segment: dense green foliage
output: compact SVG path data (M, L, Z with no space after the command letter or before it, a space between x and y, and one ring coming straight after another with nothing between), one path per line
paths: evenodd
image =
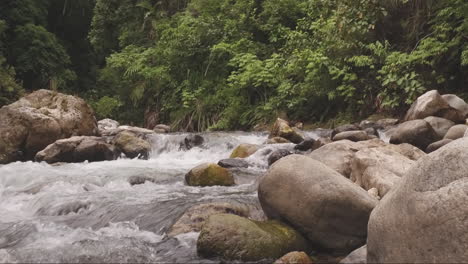
M159 122L170 123L177 128L191 130L248 128L259 123L269 122L276 116L286 114L290 119L315 122L345 114L355 117L363 116L380 111L398 111L404 108L423 92L432 89L462 94L468 83L468 2L464 0L388 0L161 0L84 0L78 1L56 0L7 0L8 9L0 7L0 19L4 19L5 37L0 38L0 50L8 50L6 61L1 59L0 83L2 90L18 91L15 78L28 90L53 85L59 89L76 92L89 100L100 117L110 117L129 123L142 124L149 115L156 116Z

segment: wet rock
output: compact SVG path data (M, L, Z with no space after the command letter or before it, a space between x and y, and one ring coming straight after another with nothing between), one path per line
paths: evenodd
M282 220L289 223L297 230L304 234L314 246L321 249L339 251L348 251L365 244L367 235L367 224L370 213L379 201L372 197L367 192L322 163L302 155L290 155L276 162L261 180L258 189L258 196L264 212L269 218Z
M331 135L332 138L336 135L343 132L352 131L361 130L361 129L358 125L354 124L346 124L337 127L333 129L333 131Z
M131 176L128 180L128 181L132 186L136 185L145 184L147 182L155 182L155 179L147 176Z
M406 173L399 185L394 188L379 204L371 214L368 227L369 232L367 246L368 252L367 259L369 263L461 263L468 259L468 223L467 219L468 211L468 162L468 137L457 140L422 158Z
M424 120L429 123L434 130L438 136L439 138L443 138L447 132L451 127L455 125L455 123L454 122L444 118L431 116L430 117L426 117Z
M366 190L374 188L378 189L378 196L383 197L387 194L390 189L401 180L401 178L410 168L415 162L397 152L385 147L379 147L377 148L367 148L356 152L351 162L351 168L352 172L350 178L354 182Z
M277 144L290 143L292 142L284 138L280 137L275 137L267 139L266 144Z
M227 159L219 160L218 165L224 168L245 168L249 167L249 163L246 161L242 159L232 158Z
M250 220L242 217L230 214L218 214L210 216L203 226L197 242L197 252L199 256L206 258L220 257L226 260L256 261L266 259L276 259L289 252L294 251L307 251L307 241L297 232L288 226L276 221L268 221L262 222Z
M224 186L231 186L235 184L234 179L231 173L225 168L219 166L219 165L212 163L206 163L198 166L190 170L185 176L185 180L188 185L193 186L203 186L201 187L210 186L217 186L215 185Z
M440 139L434 130L429 123L424 120L413 120L402 123L398 126L391 136L390 143L394 144L407 143L414 145L422 150L426 149L428 145Z
M313 263L309 256L304 252L294 251L296 252L291 252L285 255L273 263L276 264L313 264Z
M280 149L273 151L268 158L268 165L270 166L274 163L282 158L292 154L291 152L285 149Z
M3 106L0 110L0 154L0 164L20 160L33 159L37 153L57 140L74 136L93 136L98 134L97 124L92 109L80 98L47 90L38 90L7 106Z
M444 137L444 139L450 139L455 140L463 137L468 128L468 125L467 125L459 124L461 125L456 125L451 127L447 132Z
M132 159L134 158L147 159L151 150L151 145L147 141L142 139L138 137L133 133L128 131L122 131L114 137L113 141L114 145L122 151L127 157Z
M366 264L367 262L367 245L366 245L357 249L352 252L346 257L342 260L341 259L340 264Z
M383 141L377 140L362 141L358 142L354 142L347 140L341 140L331 143L327 144L316 150L306 155L309 157L323 163L334 170L346 177L349 178L351 173L351 162L353 157L356 152L362 149L371 147L384 146L385 144Z
M169 133L171 130L170 126L163 124L159 124L157 125L153 128L153 130L154 132L159 133Z
M437 141L431 144L427 147L426 152L429 153L433 152L446 145L452 142L454 140L450 139L443 139L438 141Z
M248 157L256 152L259 148L259 146L254 144L240 144L239 146L234 149L230 156L230 158L244 158Z
M113 145L106 143L105 139L97 137L76 136L70 138L58 140L48 146L43 150L37 153L34 159L39 162L44 161L48 163L67 162L82 162L86 161L93 162L98 161L113 160L117 158L120 153Z
M407 112L405 119L407 121L421 119L431 116L440 116L439 114L443 111L449 110L450 108L449 104L444 100L437 90L431 90L422 95L415 101Z
M370 139L368 133L365 133L367 132L360 130L356 130L358 131L349 131L341 132L337 134L333 137L333 141L346 140L344 139L349 140L356 142L359 141L364 141Z
M184 149L189 150L194 147L200 146L204 143L204 139L202 136L195 134L190 134L184 138L183 147Z
M191 232L200 232L201 229L206 220L212 215L221 214L231 214L249 218L257 220L263 220L254 218L260 218L255 215L258 212L253 212L253 208L246 205L234 204L223 202L213 202L215 203L202 204L194 206L188 209L176 222L171 228L168 233L169 236L176 236L180 234Z
M309 138L310 139L305 139L305 140L298 144L294 147L295 150L304 151L306 151L312 149L316 140Z
M302 142L304 139L303 135L301 135L298 129L291 128L288 123L288 122L280 118L278 118L271 129L269 138L280 137L284 138L296 144Z
M106 131L111 130L117 129L120 125L117 121L110 119L106 118L108 119L103 119L97 122L98 126L99 134L101 135L106 133Z

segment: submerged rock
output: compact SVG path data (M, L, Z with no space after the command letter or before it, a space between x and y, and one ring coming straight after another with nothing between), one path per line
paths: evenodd
M462 263L468 259L468 217L468 162L468 137L457 140L422 158L406 173L402 180L379 204L371 214L368 227L369 232L367 246L368 252L367 259L369 263Z
M302 155L290 155L276 162L261 180L258 189L258 196L263 209L269 218L282 220L289 223L308 238L314 245L320 249L339 251L349 251L365 244L367 236L367 224L371 211L379 201L372 197L364 190L322 163Z
M212 163L206 163L198 166L190 170L185 176L185 180L188 185L193 186L214 186L218 185L223 186L231 186L235 184L234 179L231 173L226 169L216 164Z
M41 151L36 154L35 160L39 162L44 161L48 163L67 162L82 162L86 160L90 162L110 160L116 159L121 154L113 145L106 143L105 139L97 137L76 136L70 138L58 140Z
M138 137L134 133L127 131L122 131L114 137L113 142L127 157L133 159L133 158L148 159L149 153L151 150L151 146L149 142Z
M256 261L266 259L276 259L291 251L307 251L307 242L300 234L290 227L277 221L267 221L263 222L250 220L236 215L228 214L219 214L210 216L203 226L197 242L197 252L199 256L207 258L220 257L227 260Z
M184 149L189 150L193 148L193 147L197 147L203 145L204 141L205 141L203 137L199 135L195 134L190 134L184 138L184 141L182 145L180 146Z
M244 158L248 157L256 152L259 148L259 146L254 144L240 144L240 145L236 147L233 151L230 156L230 158Z
M38 152L59 139L67 138L73 136L93 136L98 134L97 123L93 111L85 101L77 97L47 90L38 90L7 106L3 106L0 110L0 164L21 160L33 159Z

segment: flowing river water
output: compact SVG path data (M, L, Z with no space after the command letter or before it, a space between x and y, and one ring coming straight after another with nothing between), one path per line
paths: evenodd
M200 258L196 255L196 241L199 233L191 232L171 237L167 235L168 230L187 209L195 205L212 202L227 202L245 205L261 210L257 197L257 181L267 169L267 158L272 149L293 149L293 144L262 145L261 149L246 159L252 166L245 169L231 169L236 181L236 187L191 187L184 184L184 176L192 168L204 162L217 162L221 159L228 158L234 147L241 143L262 144L267 140L267 133L221 132L200 134L206 139L204 145L185 151L180 149L179 143L189 134L160 134L150 137L153 147L149 160L125 159L104 162L49 165L45 163L18 162L0 166L0 263L25 262L69 263L86 262L112 263L121 262L164 262L168 263L211 262ZM130 185L129 180L133 177L144 177L152 180L138 185ZM317 138L317 132L305 132L308 137Z

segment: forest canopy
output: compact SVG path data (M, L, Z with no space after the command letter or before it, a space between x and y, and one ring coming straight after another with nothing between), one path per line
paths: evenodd
M400 111L426 90L436 89L468 98L468 1L458 0L225 0L1 0L0 5L0 106L11 103L24 93L43 88L52 89L81 96L91 104L99 118L112 118L123 122L144 125L145 116L153 115L162 123L169 123L177 129L200 131L210 129L247 129L257 124L269 122L278 115L287 115L290 119L317 122L333 118L363 116L383 111Z

